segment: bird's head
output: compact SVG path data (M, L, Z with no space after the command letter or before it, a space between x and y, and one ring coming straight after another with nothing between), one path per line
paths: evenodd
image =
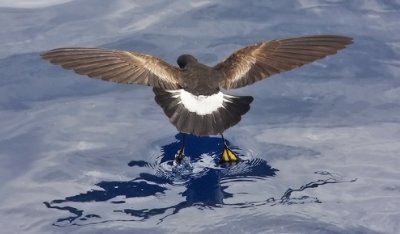
M197 62L197 59L191 55L189 54L182 54L184 55L180 55L177 60L177 64L178 64L180 68L184 68L189 64L193 62Z

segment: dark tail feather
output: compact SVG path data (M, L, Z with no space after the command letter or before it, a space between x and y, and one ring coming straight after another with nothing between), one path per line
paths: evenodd
M241 116L250 110L250 104L253 100L253 97L249 96L233 96L224 94L223 106L210 114L203 115L199 115L186 109L180 101L180 97L175 97L173 93L157 88L153 88L153 92L155 93L155 101L162 107L164 112L168 117L171 123L181 132L202 136L205 135L216 135L221 133L238 123L241 119Z
M226 130L226 129L235 125L241 120L241 116L248 112L250 109L250 104L253 100L253 97L249 96L240 96L224 95L225 100L223 104L224 108L220 108L216 114L220 114L223 121L223 125L224 127L220 133L221 133Z

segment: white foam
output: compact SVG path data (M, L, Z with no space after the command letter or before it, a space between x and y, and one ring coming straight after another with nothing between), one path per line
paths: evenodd
M179 97L181 99L180 103L181 103L191 112L195 112L196 114L203 115L210 114L218 109L218 108L223 107L224 95L222 92L219 92L210 96L200 95L197 96L190 93L182 89L181 90L173 91L169 91L175 94L174 98L175 97Z

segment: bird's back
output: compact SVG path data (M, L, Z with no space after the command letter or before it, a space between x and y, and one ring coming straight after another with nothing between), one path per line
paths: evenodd
M219 92L219 86L220 74L212 68L207 66L199 63L187 68L187 73L188 75L184 77L186 85L182 88L194 95L203 95L208 96Z

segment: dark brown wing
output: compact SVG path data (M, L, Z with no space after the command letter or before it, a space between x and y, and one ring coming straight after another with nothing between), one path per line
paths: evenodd
M253 83L281 72L288 71L314 61L336 53L337 51L346 47L347 45L352 43L352 38L332 35L321 35L317 36L308 36L302 37L268 41L248 46L237 51L231 55L225 60L213 67L222 73L224 78L220 82L220 86L226 89L239 88Z
M178 89L180 86L181 74L180 69L169 64L158 58L149 55L132 52L114 50L110 50L94 48L59 48L47 52L41 55L43 59L45 59L54 64L59 65L66 69L74 70L76 73L98 79L116 82L116 83L139 84L151 86L166 89Z

